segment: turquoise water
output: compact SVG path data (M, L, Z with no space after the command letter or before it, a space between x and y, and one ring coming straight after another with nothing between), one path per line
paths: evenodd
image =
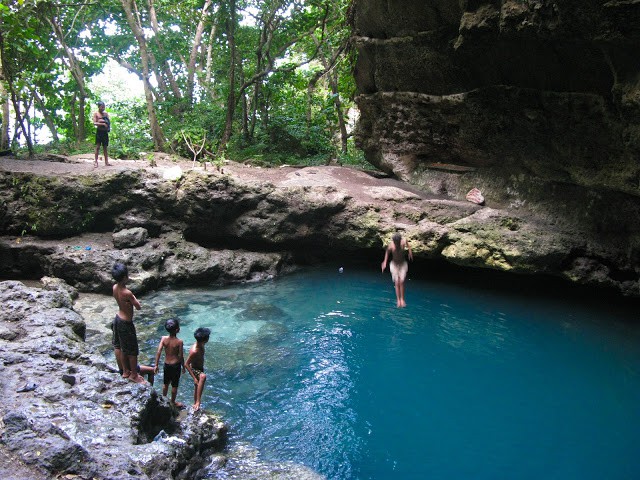
M213 331L206 349L207 382L203 402L206 408L222 413L231 427L231 441L247 441L259 449L264 459L300 462L333 479L499 479L640 479L640 325L633 314L613 305L599 307L533 294L502 293L428 278L426 273L407 282L407 308L397 310L391 277L378 271L346 268L340 275L336 267L310 270L264 283L227 288L159 292L143 300L146 314L137 321L149 322L175 314L183 320L180 335L186 346L193 344L193 331L199 326L209 326ZM193 394L192 382L183 376L178 399L191 404ZM158 338L148 339L142 351L153 357L162 328L158 328Z

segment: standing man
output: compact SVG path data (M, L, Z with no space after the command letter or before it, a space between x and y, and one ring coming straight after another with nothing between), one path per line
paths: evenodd
M405 247L408 251L408 256L409 260L413 260L411 248L408 242L399 233L395 233L392 238L393 241L389 244L385 251L385 256L381 266L383 273L391 254L391 261L389 265L390 270L395 287L397 302L397 307L406 307L406 303L404 297L406 276L408 272L408 264L405 258L404 251Z
M98 110L93 115L93 123L96 127L95 155L94 162L94 168L98 168L98 158L101 144L103 147L105 166L109 166L111 165L108 161L108 156L107 149L109 141L110 121L108 113L105 110L105 105L103 101L97 102Z

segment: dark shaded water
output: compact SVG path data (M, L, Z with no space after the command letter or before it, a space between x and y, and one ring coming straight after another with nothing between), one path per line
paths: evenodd
M397 309L390 276L379 271L347 268L340 275L336 267L314 269L261 284L226 288L159 292L144 299L146 313L137 322L155 322L175 314L183 320L180 336L190 347L197 326L212 328L205 368L209 376L204 397L204 407L221 412L231 426L231 441L244 440L259 448L263 458L303 463L332 479L494 478L631 479L640 477L640 326L633 311L613 304L600 307L531 293L521 295L480 290L458 284L412 278L407 285L407 309ZM192 403L192 381L183 376L178 399ZM160 325L156 336L145 343L142 351L152 357L163 329Z

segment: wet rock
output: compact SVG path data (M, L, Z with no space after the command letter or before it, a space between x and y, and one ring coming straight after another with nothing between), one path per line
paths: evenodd
M66 292L72 300L77 299L79 294L77 290L62 279L53 277L44 276L40 280L44 288L48 290L61 290Z

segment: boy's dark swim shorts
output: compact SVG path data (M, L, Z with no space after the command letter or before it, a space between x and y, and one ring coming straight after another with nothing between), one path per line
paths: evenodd
M117 313L116 314L111 326L112 332L112 344L115 350L116 349L120 349L120 342L117 331L117 323L121 320Z
M172 387L177 387L178 385L181 374L181 369L182 367L180 363L170 364L164 363L164 375L163 382L165 386L171 383Z
M119 341L121 350L124 355L137 356L139 352L136 331L135 327L132 321L124 321L120 319L116 323L117 334Z
M95 145L98 146L102 145L106 147L108 146L109 142L109 134L107 130L98 130L100 129L96 130L96 136Z

